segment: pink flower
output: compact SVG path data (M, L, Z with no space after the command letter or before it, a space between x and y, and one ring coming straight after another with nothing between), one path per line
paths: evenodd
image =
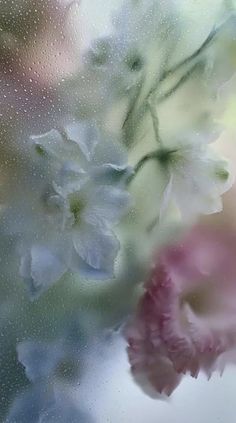
M209 379L213 371L218 370L222 373L227 362L236 363L236 234L214 232L207 228L197 227L180 242L173 246L167 248L158 255L149 280L145 285L145 292L139 303L136 314L125 329L125 336L128 341L128 353L132 372L136 382L140 384L144 391L151 395L165 394L169 396L179 384L183 375L188 374L196 378L200 370L206 373Z

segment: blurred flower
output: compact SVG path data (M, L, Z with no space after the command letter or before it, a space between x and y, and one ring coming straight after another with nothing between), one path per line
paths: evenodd
M65 348L62 342L55 343L49 342L24 341L17 345L18 359L22 364L25 368L25 372L27 376L30 381L34 382L38 380L48 379L55 371L61 360L62 361L66 354Z
M23 181L19 179L15 194L5 207L3 220L5 224L4 230L19 237L18 246L20 250L21 262L20 272L26 283L32 298L37 298L51 285L62 277L67 270L78 272L88 278L93 279L106 279L113 276L114 262L119 249L119 242L112 229L129 209L129 195L125 188L125 181L131 171L126 162L126 154L119 145L113 145L110 139L103 138L94 125L89 125L85 122L68 125L61 133L55 130L43 135L33 137L33 143L37 154L34 163L34 177L26 182L24 174ZM18 189L23 184L25 190L28 183L27 194L23 199Z
M26 375L29 380L34 383L45 381L52 381L70 382L71 386L78 383L78 379L80 370L80 360L82 355L81 350L82 350L81 341L76 339L70 340L66 333L66 337L62 335L62 337L57 339L54 341L47 342L33 340L23 341L17 345L18 361L24 366Z
M213 371L218 370L222 372L228 362L236 363L236 266L235 262L236 244L236 238L234 234L213 232L203 227L197 227L180 242L163 250L157 257L149 280L145 285L145 292L141 299L135 316L128 324L125 330L125 336L129 343L128 352L133 375L137 383L150 395L156 395L162 393L169 395L174 391L184 374L189 374L195 378L201 370L210 377Z
M78 73L62 87L68 98L68 108L81 117L95 115L102 116L101 120L113 110L121 109L121 123L130 107L139 96L142 103L149 91L159 78L164 63L169 52L173 47L180 29L176 17L176 8L173 2L169 8L169 3L160 5L157 1L150 0L138 2L128 1L122 2L119 12L114 13L112 34L99 38L92 42L84 56L83 65ZM154 54L162 42L165 48L160 47L158 55Z
M159 162L167 177L167 183L163 194L163 198L160 210L160 217L162 217L172 199L180 212L184 220L194 218L200 214L210 214L222 211L222 204L221 195L231 188L234 179L228 162L216 154L202 143L194 143L192 144L181 144L168 150L164 148L158 151L156 155Z
M73 398L73 393L66 387L60 384L56 384L53 386L41 383L32 387L22 394L19 395L12 404L10 411L5 421L5 423L53 423L91 423L93 420L89 415L80 410Z

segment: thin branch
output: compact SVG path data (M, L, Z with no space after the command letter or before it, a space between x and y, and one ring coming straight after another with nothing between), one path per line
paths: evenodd
M220 24L214 28L212 30L206 39L200 47L191 55L187 57L171 68L163 73L161 77L159 77L153 87L150 91L147 97L147 99L156 91L157 91L159 84L163 83L168 77L172 75L186 65L191 63L193 61L208 48L208 47L215 39L228 23L231 18L232 17L228 18L225 20Z
M177 91L184 83L188 81L188 80L192 75L198 66L200 64L196 63L182 76L181 77L178 81L171 89L167 91L159 97L157 99L157 103L159 104L166 100L167 99Z
M142 169L146 162L147 162L150 160L157 159L158 157L158 150L156 150L149 153L142 157L139 161L135 166L132 174L128 180L128 183L131 183L141 169Z
M181 68L187 64L191 62L207 49L210 44L212 43L219 34L224 26L228 23L229 19L228 17L227 19L213 29L208 36L201 46L191 55L184 59L176 65L168 70L168 71L164 72L161 79L162 83L167 77L176 72Z
M160 219L158 215L157 217L154 218L151 223L147 226L146 231L148 233L152 232L153 230L157 225L158 224L160 223Z
M198 49L191 55L184 59L180 62L168 70L163 73L155 82L152 89L150 90L138 111L138 115L142 116L147 109L147 104L149 103L149 99L157 93L159 87L168 77L172 75L183 67L191 64L191 62L198 58L209 46L216 38L232 17L229 17L220 24L214 28L212 30L206 39ZM171 88L171 90L167 92L162 96L160 98L160 102L161 102L170 97L188 78L194 70L196 62L180 79L175 86ZM140 95L141 87L139 91L135 97L123 123L123 131L128 124L128 122L133 118L133 114Z
M156 140L158 144L162 147L163 145L162 141L159 134L159 120L157 115L156 106L153 98L150 98L148 104L149 102L149 107L152 119L153 126Z

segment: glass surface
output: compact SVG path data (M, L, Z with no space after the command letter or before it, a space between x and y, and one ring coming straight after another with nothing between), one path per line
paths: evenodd
M144 423L217 423L235 423L236 352L236 211L234 174L236 161L236 1L228 0L0 0L0 421L4 423Z

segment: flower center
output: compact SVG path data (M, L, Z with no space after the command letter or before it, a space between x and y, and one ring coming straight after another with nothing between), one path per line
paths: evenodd
M81 214L81 213L84 208L84 202L76 195L72 195L70 198L70 211L72 214L74 218L74 224L76 225L80 222Z
M132 52L126 57L125 62L132 73L133 72L138 72L143 68L144 62L142 58L139 54L140 53Z
M177 151L176 149L172 149L172 150L164 148L162 148L157 151L157 158L160 164L164 166L168 165L174 158Z
M229 173L226 169L220 168L216 170L216 175L222 182L226 182L229 178Z

